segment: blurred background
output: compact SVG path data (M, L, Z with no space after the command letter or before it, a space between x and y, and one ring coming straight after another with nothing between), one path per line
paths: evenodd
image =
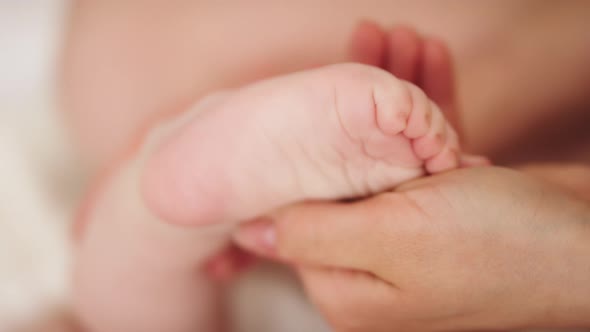
M57 0L0 0L0 9L0 332L15 332L18 325L44 320L46 316L58 315L66 299L67 279L66 272L68 263L67 234L69 215L66 202L76 195L70 195L76 172L68 174L71 154L57 118L55 92L56 62L61 41L65 2Z

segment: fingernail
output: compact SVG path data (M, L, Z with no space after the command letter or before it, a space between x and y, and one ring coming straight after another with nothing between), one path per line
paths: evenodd
M273 222L269 219L266 218L251 222L240 227L234 237L235 241L240 245L249 250L259 253L264 253L269 254L274 253L276 245L276 230Z

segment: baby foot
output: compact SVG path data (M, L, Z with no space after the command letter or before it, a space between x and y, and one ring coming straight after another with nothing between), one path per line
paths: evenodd
M147 164L144 180L143 193L149 207L163 219L177 224L200 224L251 219L284 205L302 200L335 199L360 197L392 188L401 183L428 173L438 173L459 166L459 145L457 136L438 108L420 89L377 68L355 64L342 64L295 74L261 82L219 97L213 102L205 102L204 109L185 121L181 128L167 138Z

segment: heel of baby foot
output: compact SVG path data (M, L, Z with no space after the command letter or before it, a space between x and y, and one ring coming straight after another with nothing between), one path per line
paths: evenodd
M192 119L189 115L183 114L177 118L161 124L150 132L141 151L137 166L139 174L139 190L144 203L149 211L163 221L176 225L205 225L215 223L222 219L223 205L226 200L219 196L222 179L207 172L212 169L190 154L192 145L186 146L186 139L183 134L184 127L191 123Z
M205 194L202 189L191 185L195 181L184 176L192 173L179 171L178 167L169 168L162 160L156 158L147 163L141 179L140 188L143 199L148 209L160 219L171 224L188 226L207 225L219 222L223 219L224 200L212 191Z

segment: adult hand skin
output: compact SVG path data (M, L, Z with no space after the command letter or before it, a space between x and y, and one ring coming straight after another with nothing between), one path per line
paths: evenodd
M573 194L580 196L590 202L590 167L584 164L574 163L534 163L518 167L518 170L558 186L565 190L569 190Z
M505 330L540 327L590 327L590 209L587 202L565 190L519 172L506 169L489 167L465 169L411 182L395 191L352 203L306 203L279 211L268 220L262 220L243 227L235 238L243 247L262 255L294 263L311 298L336 330L341 332L364 331L443 331Z

